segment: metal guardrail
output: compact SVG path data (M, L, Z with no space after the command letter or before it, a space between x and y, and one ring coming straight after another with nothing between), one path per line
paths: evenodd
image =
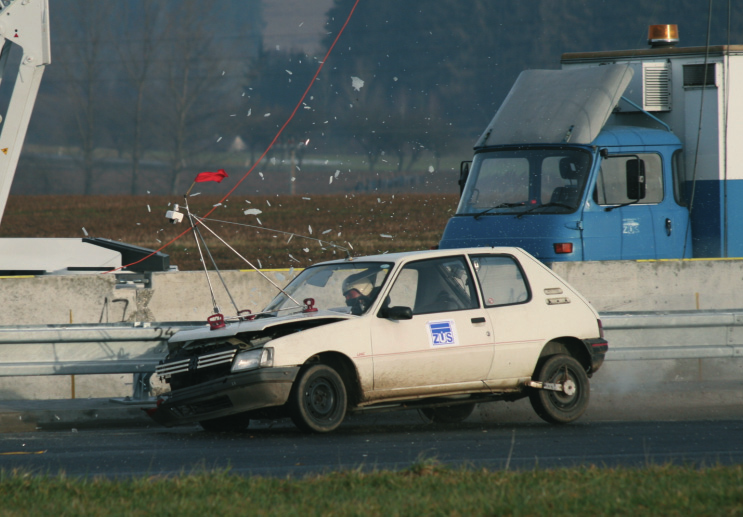
M609 345L609 351L606 357L606 361L633 361L674 359L743 358L743 310L716 310L712 311L628 312L607 312L600 315Z
M203 322L141 322L137 323L84 324L0 327L0 376L24 376L131 373L138 374L153 373L160 360L166 355L168 338L181 329L203 326Z
M204 322L143 322L141 323L84 324L0 327L0 376L24 376L131 373L136 374L152 374L167 350L166 340L179 330L204 326ZM669 359L743 358L743 310L721 311L609 312L600 314L610 348L606 361L635 361Z

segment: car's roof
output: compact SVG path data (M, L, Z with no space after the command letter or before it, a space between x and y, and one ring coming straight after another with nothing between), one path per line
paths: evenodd
M323 262L315 265L334 264L340 264L358 262L396 262L409 259L420 259L433 258L466 254L522 254L526 253L522 249L514 247L476 247L472 248L451 249L437 250L425 250L382 254L356 257Z

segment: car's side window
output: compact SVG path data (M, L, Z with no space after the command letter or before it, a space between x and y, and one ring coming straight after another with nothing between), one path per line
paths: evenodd
M530 296L528 287L521 269L513 257L507 256L477 256L471 258L483 296L485 306L489 307L527 302Z
M418 271L410 268L404 268L400 273L396 280L394 285L388 296L387 304L389 307L396 306L413 307L415 303L416 288L418 284Z
M389 294L388 306L404 306L409 307L413 310L413 314L422 314L469 309L479 307L472 278L467 265L463 257L446 257L441 259L426 260L414 262L405 266L398 276Z

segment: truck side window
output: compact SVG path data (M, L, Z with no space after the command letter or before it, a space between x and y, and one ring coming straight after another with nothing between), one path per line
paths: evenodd
M663 185L662 162L660 155L652 153L640 153L631 155L611 156L602 160L593 198L600 205L616 205L633 203L640 204L657 204L663 200ZM627 198L627 161L640 159L644 164L646 187L645 198L638 200Z
M526 302L530 298L528 286L517 262L511 256L500 256L496 257L490 256L482 257L471 257L486 307L506 305Z

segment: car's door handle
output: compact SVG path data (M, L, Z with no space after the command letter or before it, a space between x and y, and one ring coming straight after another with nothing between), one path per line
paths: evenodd
M481 323L485 323L486 321L487 320L483 317L478 317L476 318L471 318L471 322L474 324Z

